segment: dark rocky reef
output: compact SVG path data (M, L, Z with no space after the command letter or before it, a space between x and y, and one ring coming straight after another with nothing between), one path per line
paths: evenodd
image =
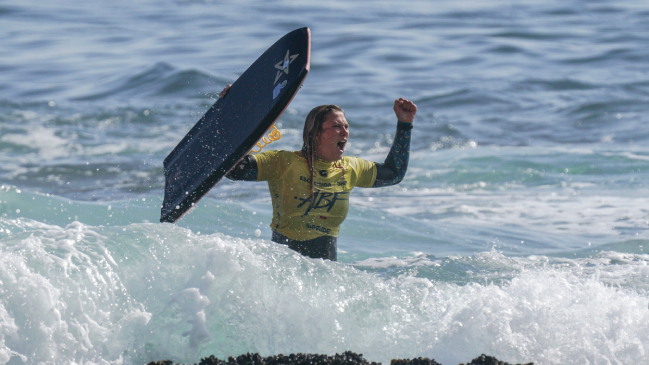
M363 358L362 354L357 354L351 351L347 351L342 354L337 354L333 356L314 354L305 354L299 353L286 356L282 354L268 357L262 357L258 354L246 354L238 356L237 358L229 357L227 361L219 359L213 356L202 359L197 365L381 365L381 363L369 362ZM441 365L433 359L424 358L420 358L392 360L390 365ZM494 357L483 354L466 364L459 365L513 365L499 360ZM168 360L158 361L148 363L147 365L175 365L172 361ZM528 363L527 365L534 365L534 363Z
M512 365L506 362L504 362L499 360L494 357L485 355L486 354L483 354L478 357L474 359L466 365ZM525 364L515 364L518 365L535 365L533 364L535 363L532 362ZM459 364L461 365L465 365L466 364Z

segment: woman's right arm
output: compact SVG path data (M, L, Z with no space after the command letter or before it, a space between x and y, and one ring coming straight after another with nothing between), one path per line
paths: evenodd
M247 155L231 170L225 176L229 179L233 180L246 181L257 181L258 173L258 168L257 163L253 155Z

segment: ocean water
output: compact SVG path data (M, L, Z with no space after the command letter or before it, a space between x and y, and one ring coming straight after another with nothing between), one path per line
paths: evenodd
M107 2L7 0L0 2L0 364L138 364L165 359L188 363L213 354L222 359L251 351L267 355L307 352L332 354L350 350L385 364L394 358L430 357L443 364L458 364L485 353L506 361L545 364L649 364L649 4L645 1L526 0L520 1L284 1L148 0ZM312 70L298 95L277 123L284 137L271 148L298 150L304 117L314 105L334 103L344 108L352 130L347 154L383 162L396 128L391 102L401 96L415 101L419 108L413 131L411 161L405 180L395 187L353 190L350 211L339 238L339 263L305 258L270 241L271 202L264 183L222 181L178 224L158 224L163 193L163 159L208 108L225 85L234 81L262 52L284 34L305 25L312 30Z

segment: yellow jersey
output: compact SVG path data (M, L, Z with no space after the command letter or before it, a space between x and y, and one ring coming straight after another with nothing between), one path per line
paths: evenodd
M306 160L300 151L268 151L254 155L258 170L257 181L268 181L273 207L273 216L271 228L290 239L303 241L323 236L338 236L340 226L346 217L349 207L349 194L354 187L373 187L377 174L376 164L357 157L344 156L341 160L332 163L316 158L314 165L315 175L313 200L311 194L311 175Z

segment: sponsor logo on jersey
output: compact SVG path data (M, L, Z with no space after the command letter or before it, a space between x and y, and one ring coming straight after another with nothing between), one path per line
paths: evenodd
M331 230L331 229L319 226L313 224L307 223L306 226L307 228L312 229L316 231L321 232L326 234L330 234Z
M318 211L316 210L326 209L327 212L332 211L331 210L338 201L347 201L348 199L349 192L322 192L318 191L314 193L312 200L311 194L305 198L294 197L301 202L296 208L301 208L308 204L307 208L302 216L306 216L313 210Z
M316 182L318 181L314 182L314 186L319 187L332 187L332 183L326 182ZM311 182L311 179L303 176L300 176L300 180L304 182L309 183ZM341 185L340 182L336 183L340 186ZM341 184L344 185L346 184Z

